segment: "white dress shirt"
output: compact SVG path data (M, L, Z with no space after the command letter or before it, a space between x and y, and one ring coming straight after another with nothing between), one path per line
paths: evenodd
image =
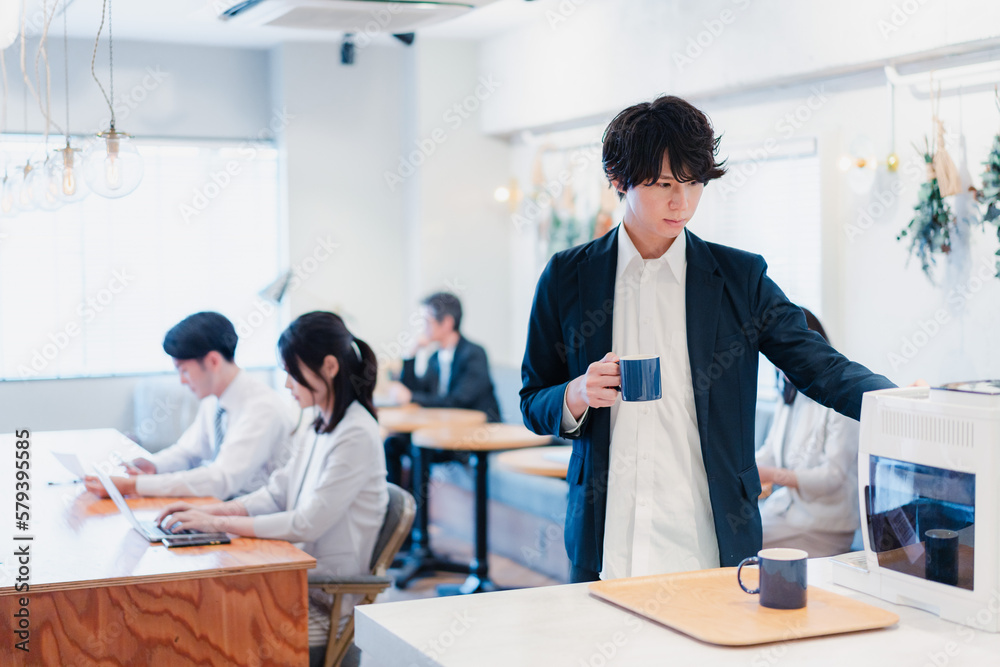
M438 394L443 396L447 394L450 381L451 371L454 357L455 347L443 348L437 352L437 358L439 370L439 381Z
M136 492L141 495L156 496L210 496L226 499L257 489L267 481L269 475L287 461L290 455L287 449L294 422L287 405L273 389L241 370L218 399L211 395L201 401L195 420L174 445L150 456L150 460L156 465L157 474L136 476ZM224 409L225 434L220 447L216 442L215 415L219 407Z
M637 354L654 354L660 356L662 399L649 402L624 402L619 399L611 408L611 446L601 579L608 579L714 568L721 563L697 425L691 372L687 346L686 309L686 239L683 232L660 258L643 260L622 223L619 230L613 318L612 350L620 357ZM581 424L572 418L564 398L563 431L572 432Z
M317 434L310 426L300 426L293 439L293 459L272 475L265 486L250 494L237 499L253 518L254 531L257 537L290 541L317 560L317 567L308 574L311 580L369 573L374 546L385 517L388 500L384 452L377 422L361 404L354 400L339 423L329 434ZM333 598L317 590L310 590L309 645L325 644L329 631L329 614ZM349 595L341 610L341 623L352 614L356 597Z
M794 470L799 488L780 487L760 505L765 531L769 522L781 522L807 531L826 532L847 532L856 530L860 524L857 463L859 423L819 404L798 391L791 405L779 403L767 437L756 455L757 465Z

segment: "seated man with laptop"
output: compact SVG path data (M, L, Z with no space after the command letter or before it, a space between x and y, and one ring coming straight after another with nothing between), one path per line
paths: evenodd
M271 472L279 468L288 457L286 449L294 424L289 411L277 393L239 368L234 362L237 335L231 322L218 312L200 312L186 318L167 332L163 345L164 351L172 357L181 379L201 401L195 421L173 445L147 458L138 458L126 465L131 476L109 478L122 494L152 496L211 496L225 500L255 490L265 484ZM102 497L109 495L97 477L87 477L86 484L88 490Z

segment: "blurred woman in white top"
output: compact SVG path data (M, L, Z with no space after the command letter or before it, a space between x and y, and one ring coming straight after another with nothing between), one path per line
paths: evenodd
M350 333L339 316L326 312L310 312L296 319L281 336L278 345L287 376L286 385L305 413L316 416L310 427L299 426L294 435L293 456L285 466L273 473L264 487L228 502L209 505L172 504L163 510L158 521L174 530L223 531L241 536L281 539L294 543L317 560L317 567L309 573L310 580L368 573L373 550L388 504L385 461L372 399L378 363L370 346ZM310 664L321 664L329 632L331 596L309 589L309 630ZM341 609L341 624L353 613L353 599Z
M760 505L763 533L763 547L791 547L806 550L812 558L848 552L860 523L857 481L857 466L859 423L809 399L784 378L783 400L778 406L763 445L757 452L756 459L762 484L774 484L775 491ZM813 313L803 308L808 327L828 339L824 329Z

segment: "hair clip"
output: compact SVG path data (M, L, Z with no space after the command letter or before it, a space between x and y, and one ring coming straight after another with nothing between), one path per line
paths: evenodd
M358 345L356 339L352 338L351 345L355 352L359 362L363 362L362 354Z

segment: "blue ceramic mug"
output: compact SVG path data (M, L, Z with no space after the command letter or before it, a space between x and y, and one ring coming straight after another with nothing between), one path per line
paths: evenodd
M807 552L799 549L785 548L770 548L759 551L757 556L744 559L738 566L737 577L740 586L747 594L760 594L760 606L776 609L800 609L806 607L807 577ZM748 589L740 579L743 566L759 564L759 584L757 589Z
M661 399L661 374L659 357L655 355L628 355L620 358L619 364L621 379L621 392L623 401L649 401Z

